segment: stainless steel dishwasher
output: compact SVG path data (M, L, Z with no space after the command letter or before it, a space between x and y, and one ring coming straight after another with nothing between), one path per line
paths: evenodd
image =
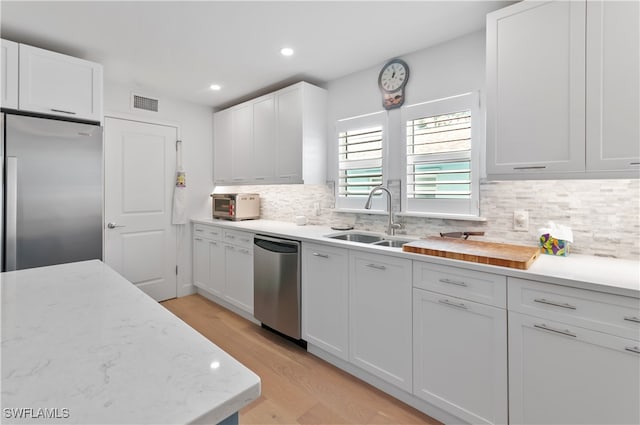
M260 235L256 235L254 239L254 317L266 326L295 340L301 340L301 299L300 242Z

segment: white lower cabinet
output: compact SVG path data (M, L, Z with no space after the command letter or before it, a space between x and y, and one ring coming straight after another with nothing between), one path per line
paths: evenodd
M350 362L368 372L410 393L412 389L412 316L411 311L412 261L400 258L354 251L350 251L349 312L350 316L349 333L349 354Z
M640 342L563 323L513 312L509 312L509 376L510 424L640 424Z
M506 423L508 414L507 385L507 323L506 310L499 308L441 294L413 288L413 362L414 374L413 391L414 395L470 423Z
M208 292L253 315L253 257L252 248L253 234L245 232L227 231L219 227L197 224L194 226L193 245L193 282L195 286Z
M343 360L348 361L348 344L349 254L348 250L321 245L307 243L303 243L302 250L302 335L303 339Z
M245 248L233 245L225 244L226 289L224 297L227 301L240 308L252 314L254 302L253 297L253 257L251 248Z

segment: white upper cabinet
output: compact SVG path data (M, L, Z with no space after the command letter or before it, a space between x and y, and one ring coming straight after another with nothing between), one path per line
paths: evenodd
M552 1L548 2L524 2L490 13L487 19L487 175L523 173L527 175L554 172L584 172L585 144L584 86L585 79L585 3L581 2Z
M26 45L20 43L19 52L19 109L28 111L79 119L102 121L102 66L96 63Z
M217 141L214 145L214 182L221 184L230 184L232 181L232 165L231 161L233 144L233 121L232 110L228 109L214 114L214 140Z
M640 164L640 8L637 2L588 0L584 1L525 1L491 13L487 17L487 173L490 178L526 179L534 178L637 177Z
M1 93L0 106L7 108L18 109L18 71L19 63L18 44L14 42L2 39L1 42L1 68L0 72L1 86Z
M587 171L636 170L640 169L640 4L636 1L588 1L587 6L587 86L586 108L587 142Z
M216 113L214 117L214 126L224 126L222 132L214 128L214 180L216 184L255 184L292 183L325 184L326 175L326 90L302 82ZM230 114L234 117L230 120L222 114ZM232 175L230 182L226 175ZM227 170L231 163L231 171Z

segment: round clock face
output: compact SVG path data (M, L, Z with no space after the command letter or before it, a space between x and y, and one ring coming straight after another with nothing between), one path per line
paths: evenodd
M409 72L408 66L405 62L399 59L394 59L386 64L382 69L379 76L379 85L382 90L389 93L397 91L405 86L408 80Z

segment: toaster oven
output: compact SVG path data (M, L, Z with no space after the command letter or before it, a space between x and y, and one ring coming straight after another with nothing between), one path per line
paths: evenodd
M237 221L242 220L257 219L260 215L260 199L259 194L237 193L211 194L212 202L212 214L213 218L231 220Z

